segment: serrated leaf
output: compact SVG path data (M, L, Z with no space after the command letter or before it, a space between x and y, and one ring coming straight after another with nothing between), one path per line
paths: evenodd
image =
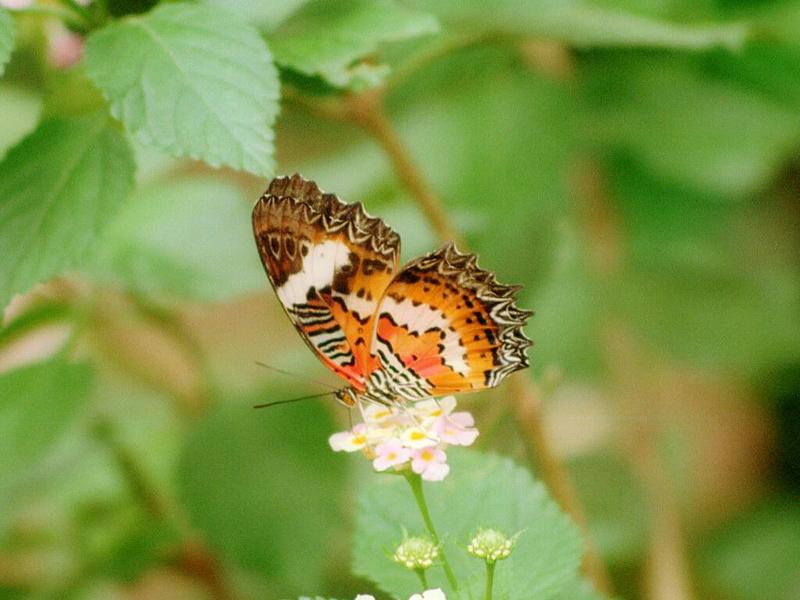
M112 223L98 253L96 275L144 293L165 293L192 299L211 300L227 299L255 290L263 290L266 283L253 241L250 226L250 204L236 187L219 180L204 178L163 183L138 190Z
M341 0L337 2L315 0L305 6L268 37L277 63L309 75L319 75L334 86L345 87L375 85L388 69L384 66L360 62L364 57L378 50L381 43L403 40L438 31L438 22L432 15L402 5L392 0Z
M125 200L132 186L134 166L129 146L117 130L110 127L108 117L101 112L91 116L53 119L44 122L31 134L10 150L0 165L0 269L0 306L4 306L13 295L66 270L81 266L105 227Z
M190 156L215 166L226 165L264 176L271 175L274 167L272 126L278 111L279 82L269 51L255 28L222 9L207 5L176 3L161 6L145 16L129 17L97 31L86 41L85 58L88 73L110 101L112 112L140 142L157 146L176 156Z
M517 35L550 38L578 46L608 46L665 48L697 51L720 46L738 50L749 36L749 27L743 23L701 24L680 23L607 6L600 2L588 0L566 2L559 0L541 0L534 2L521 3L510 0L496 0L489 2L478 0L445 0L434 3L414 1L415 6L424 6L440 17L442 21L464 30L507 33Z
M10 478L20 476L40 459L73 423L89 393L91 385L91 370L87 365L66 363L61 357L21 368L0 375L0 482L7 483Z
M216 411L193 429L185 446L178 475L180 493L193 525L201 530L214 548L226 561L267 578L288 596L294 596L304 589L322 587L322 571L331 559L329 549L330 537L340 521L337 502L344 480L344 464L327 446L327 437L333 429L328 413L322 405L308 405L267 415L251 410L256 400L247 401Z
M500 600L546 600L555 598L564 585L575 578L581 554L581 540L576 529L548 496L542 484L533 480L529 472L505 458L455 448L450 455L451 473L443 482L423 484L432 518L460 587L459 595L452 592L439 567L428 571L429 587L441 587L453 598L482 598L485 572L481 560L468 556L464 547L478 527L495 527L509 535L521 532L515 549L510 557L497 565L494 597ZM413 535L424 534L425 529L407 482L402 477L394 475L373 475L358 497L353 571L374 581L387 592L403 599L420 590L416 574L392 562L387 555L402 539L404 526Z
M15 36L15 29L13 20L8 11L0 6L0 77L4 72L5 66L10 58L14 46Z

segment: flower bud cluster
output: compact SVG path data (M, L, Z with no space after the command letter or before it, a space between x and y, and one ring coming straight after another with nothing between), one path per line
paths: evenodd
M495 529L489 528L484 529L479 529L467 546L467 550L471 555L484 560L488 563L492 563L507 558L513 550L517 540L518 534L509 538L503 533Z
M411 570L426 569L432 566L439 555L439 547L426 537L408 537L398 546L392 558L396 562Z
M449 472L445 450L450 445L470 446L479 435L470 412L453 412L457 402L453 396L438 399L428 399L411 404L386 406L375 404L367 406L363 411L364 422L356 425L352 430L334 434L328 439L332 450L350 452L361 451L372 460L373 467L378 471L410 469L426 480L437 481L444 479Z

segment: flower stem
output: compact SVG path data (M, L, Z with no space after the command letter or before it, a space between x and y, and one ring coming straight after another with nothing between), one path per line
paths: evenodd
M458 591L458 583L448 561L437 533L434 527L424 494L421 477L415 473L407 472L405 476L411 488L426 527L435 544L439 547L439 553L441 560L443 569L453 591Z
M415 572L418 576L422 585L423 589L428 589L428 586L426 574L424 569L420 568L419 569L415 569Z
M486 585L485 589L484 600L492 600L493 590L493 586L494 574L496 562L490 562L486 561Z

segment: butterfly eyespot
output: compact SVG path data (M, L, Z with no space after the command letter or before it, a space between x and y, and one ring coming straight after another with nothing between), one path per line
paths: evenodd
M280 243L276 235L270 235L269 238L269 246L272 253L277 257L280 251Z
M287 254L294 259L296 247L295 242L291 237L287 237L284 241L284 244Z

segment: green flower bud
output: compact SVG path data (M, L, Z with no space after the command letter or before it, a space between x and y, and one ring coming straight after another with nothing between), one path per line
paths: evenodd
M483 529L479 529L467 546L467 550L471 555L482 559L491 564L508 557L513 550L519 534L514 535L510 538L503 533L495 529L489 528Z
M396 562L411 570L426 569L433 565L439 554L439 547L426 537L406 537L393 554L392 559Z

